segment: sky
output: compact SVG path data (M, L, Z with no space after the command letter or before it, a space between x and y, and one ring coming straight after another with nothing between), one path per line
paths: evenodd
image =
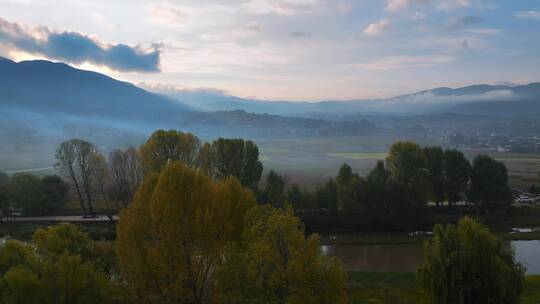
M212 89L236 96L272 100L313 101L388 97L441 86L456 87L474 84L519 84L540 81L540 0L239 0L174 0L168 1L112 0L0 0L0 55L14 60L45 59L65 62L76 67L95 71L151 88L189 89Z

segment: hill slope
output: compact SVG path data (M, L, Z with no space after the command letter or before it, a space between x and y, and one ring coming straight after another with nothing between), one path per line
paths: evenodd
M192 111L190 107L169 97L161 96L141 89L129 83L119 81L98 73L76 69L66 64L39 60L35 61L24 61L17 63L3 58L0 62L0 106L8 106L41 113L48 112L77 116L130 120L155 121L177 119Z

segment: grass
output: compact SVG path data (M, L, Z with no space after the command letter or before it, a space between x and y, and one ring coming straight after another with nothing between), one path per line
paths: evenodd
M348 272L349 282L349 296L352 304L425 304L430 303L427 295L417 288L417 279L415 273L400 273L378 272ZM540 275L526 276L526 284L522 295L521 304L540 304Z

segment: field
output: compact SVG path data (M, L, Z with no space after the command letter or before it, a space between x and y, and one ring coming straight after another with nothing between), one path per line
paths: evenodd
M417 142L421 145L442 145L446 143L438 138L423 138L402 136L378 135L371 136L351 136L311 138L281 139L271 138L254 140L260 149L260 158L266 170L273 169L288 177L289 181L296 182L307 187L312 187L336 175L339 167L344 163L348 163L360 176L365 176L374 166L378 160L383 160L390 146L395 142L401 140L408 140ZM54 138L49 141L37 138L32 138L11 147L3 147L0 153L0 170L13 172L23 170L29 170L39 169L29 173L40 175L54 174L54 151L60 139ZM464 151L467 157L471 160L477 155L481 153L490 155L506 164L509 171L510 185L525 189L537 181L540 168L540 155L507 153L488 151ZM113 148L124 147L130 144L136 146L143 142L143 138L129 138L116 141L92 137L88 140L96 143L100 151L106 153Z
M312 187L336 175L339 168L343 163L348 163L360 176L365 176L375 165L378 160L384 160L392 143L398 140L410 140L415 141L422 145L443 145L443 143L435 139L402 138L356 137L338 137L334 138L280 139L261 139L256 141L260 148L261 156L265 169L273 169L288 177L289 181L296 182L307 187ZM493 152L494 151L465 151L465 156L472 161L477 154L487 154L505 163L509 172L509 179L512 186L527 189L532 183L538 183L538 173L540 169L540 155Z
M382 304L416 304L429 303L428 297L417 288L416 275L413 273L397 273L375 272L349 272L349 291L351 303L358 304L369 304L373 303ZM540 276L526 276L526 286L520 303L525 304L536 304L540 303Z

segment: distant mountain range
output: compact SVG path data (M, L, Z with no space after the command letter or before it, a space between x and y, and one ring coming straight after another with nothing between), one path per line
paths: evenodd
M16 62L0 57L0 109L4 114L3 125L10 125L14 121L36 126L40 122L39 128L45 129L60 122L76 125L83 123L95 125L115 125L126 129L141 128L146 129L195 126L199 129L221 131L219 126L226 126L237 131L259 130L265 134L269 130L289 131L296 134L313 133L341 134L351 125L336 123L341 117L359 114L410 115L445 113L488 115L519 115L540 113L540 82L522 86L502 86L476 85L456 89L441 88L385 99L310 102L268 101L235 97L216 90L178 90L160 87L138 87L130 83L122 82L98 73L77 69L65 64L41 60ZM377 129L365 120L354 128Z
M540 83L532 83L524 86L482 85L475 85L455 89L443 87L385 99L306 102L273 101L239 98L217 90L208 89L188 90L180 90L164 87L148 87L149 90L180 100L195 109L202 111L235 110L242 110L250 112L302 117L324 117L330 115L348 115L356 113L371 114L396 114L400 115L409 114L455 113L466 114L506 115L516 113L540 114ZM513 109L509 112L507 108L517 107L522 109ZM470 107L471 113L466 112Z

